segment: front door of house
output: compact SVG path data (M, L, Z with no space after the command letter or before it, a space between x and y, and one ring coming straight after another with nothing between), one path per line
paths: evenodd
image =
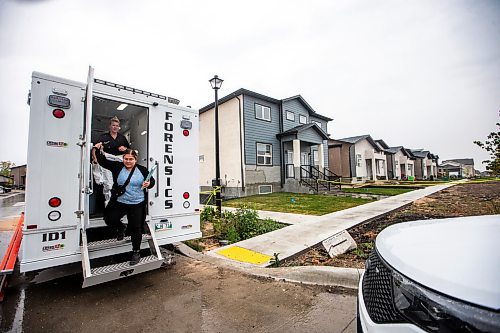
M310 154L307 152L301 152L300 156L301 158L301 169L302 177L309 177L310 171L309 169L310 163L309 164Z
M293 155L293 151L288 150L286 153L286 178L294 178L294 174Z

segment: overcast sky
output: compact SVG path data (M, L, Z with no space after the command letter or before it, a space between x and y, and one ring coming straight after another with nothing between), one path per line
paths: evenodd
M490 156L471 142L486 137L500 120L500 1L465 0L353 1L201 1L0 0L0 160L11 160L18 165L26 163L29 115L29 108L26 103L32 71L38 71L82 82L86 81L88 64L95 68L95 77L177 98L185 105L201 108L213 101L213 92L208 81L215 73L224 80L220 96L245 88L278 99L301 94L317 113L333 118L327 129L333 139L368 134L393 146L424 148L440 156L441 160L453 158L474 158L476 169L485 170L480 162Z

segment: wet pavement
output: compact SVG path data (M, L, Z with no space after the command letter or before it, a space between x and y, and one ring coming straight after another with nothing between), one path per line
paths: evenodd
M0 228L2 224L2 221L13 218L18 217L24 210L24 196L25 198L24 192L19 192L15 193L4 194L0 195Z
M81 289L82 277L77 264L64 271L59 269L47 270L36 276L12 275L4 302L0 304L0 332L117 332L250 332L356 332L356 295L352 289L347 289L292 283L254 276L234 269L176 254L177 264L167 269L160 269L85 289ZM16 225L23 208L24 196L19 195L0 201L0 225L5 230L0 235L7 235L9 228ZM48 281L52 278L63 275L72 269L72 275Z
M167 269L161 269L85 289L81 288L82 278L79 274L36 285L27 285L21 282L7 290L8 302L2 305L3 315L0 327L1 332L21 332L34 332L179 332L356 332L356 296L352 290L334 289L330 287L309 286L253 277L236 271L177 255L177 264ZM23 318L22 325L18 320L21 313Z

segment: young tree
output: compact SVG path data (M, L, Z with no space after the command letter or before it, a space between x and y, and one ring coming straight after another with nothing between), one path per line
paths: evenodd
M13 181L12 178L11 172L11 168L15 166L15 164L9 161L0 161L0 175L7 177L10 179L7 183L10 187L11 186Z
M486 141L484 143L480 141L474 141L475 144L489 152L492 159L481 162L486 165L486 169L495 175L500 175L500 123L496 123L497 127L498 127L499 131L495 132L491 132L488 136Z
M9 161L0 161L0 175L7 177L11 177L11 168L15 166L15 164Z

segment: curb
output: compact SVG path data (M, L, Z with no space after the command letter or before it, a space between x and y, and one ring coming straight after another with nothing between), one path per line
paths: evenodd
M239 263L203 254L192 249L183 243L178 242L173 244L181 254L193 259L209 263L218 266L238 271L246 274L264 278L269 278L288 282L305 284L310 285L315 285L341 287L349 289L358 289L359 280L365 269L347 268L342 268L327 266L301 266L274 268L263 268L243 263Z

